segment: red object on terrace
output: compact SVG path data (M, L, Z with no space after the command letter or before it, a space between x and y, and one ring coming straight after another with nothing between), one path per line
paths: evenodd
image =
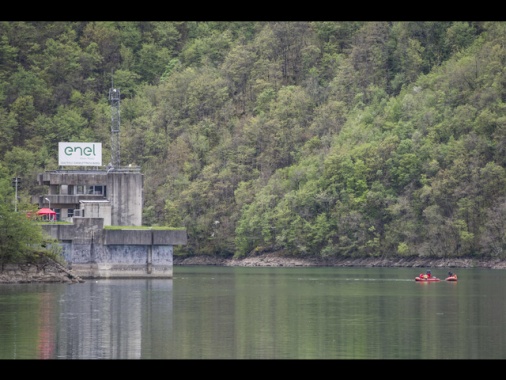
M48 208L42 208L38 210L36 214L39 216L45 217L43 218L46 219L46 218L51 221L55 221L56 219L56 212Z

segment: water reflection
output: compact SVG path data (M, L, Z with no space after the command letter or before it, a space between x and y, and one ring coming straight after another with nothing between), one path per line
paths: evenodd
M172 326L172 280L91 280L81 284L47 284L5 285L0 287L0 359L135 359L157 357L149 348L153 347L160 348L160 343L170 342Z
M169 341L172 327L172 280L108 280L90 281L78 286L70 286L60 299L59 303L61 320L59 328L60 334L57 338L57 358L76 359L108 359L112 358L135 359L141 359L143 347L151 347L150 341L155 334L156 339ZM148 350L144 355L151 356ZM157 319L152 319L153 314Z

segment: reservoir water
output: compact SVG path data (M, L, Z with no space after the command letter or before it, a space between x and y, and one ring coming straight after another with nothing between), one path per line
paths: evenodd
M271 268L192 266L174 266L174 279L91 280L78 284L0 284L0 359L289 359L506 359L506 271L486 269L432 269L433 275L444 279L448 270L457 271L459 282L418 283L413 280L420 272L420 268Z

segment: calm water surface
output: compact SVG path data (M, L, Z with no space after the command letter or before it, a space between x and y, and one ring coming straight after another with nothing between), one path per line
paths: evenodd
M0 284L0 359L506 359L506 270L458 269L459 282L418 283L413 280L421 269L405 268L263 268L175 266L173 280L89 280L81 284ZM431 270L436 277L444 278L449 269Z

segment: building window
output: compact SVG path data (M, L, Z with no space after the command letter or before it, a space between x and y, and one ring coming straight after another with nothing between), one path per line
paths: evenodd
M68 218L72 218L74 214L74 209L70 209L70 207L67 211L67 216Z
M85 187L82 185L77 185L76 188L76 194L85 194Z
M103 192L104 186L100 185L90 185L92 186L88 186L88 194L101 195L103 195Z

